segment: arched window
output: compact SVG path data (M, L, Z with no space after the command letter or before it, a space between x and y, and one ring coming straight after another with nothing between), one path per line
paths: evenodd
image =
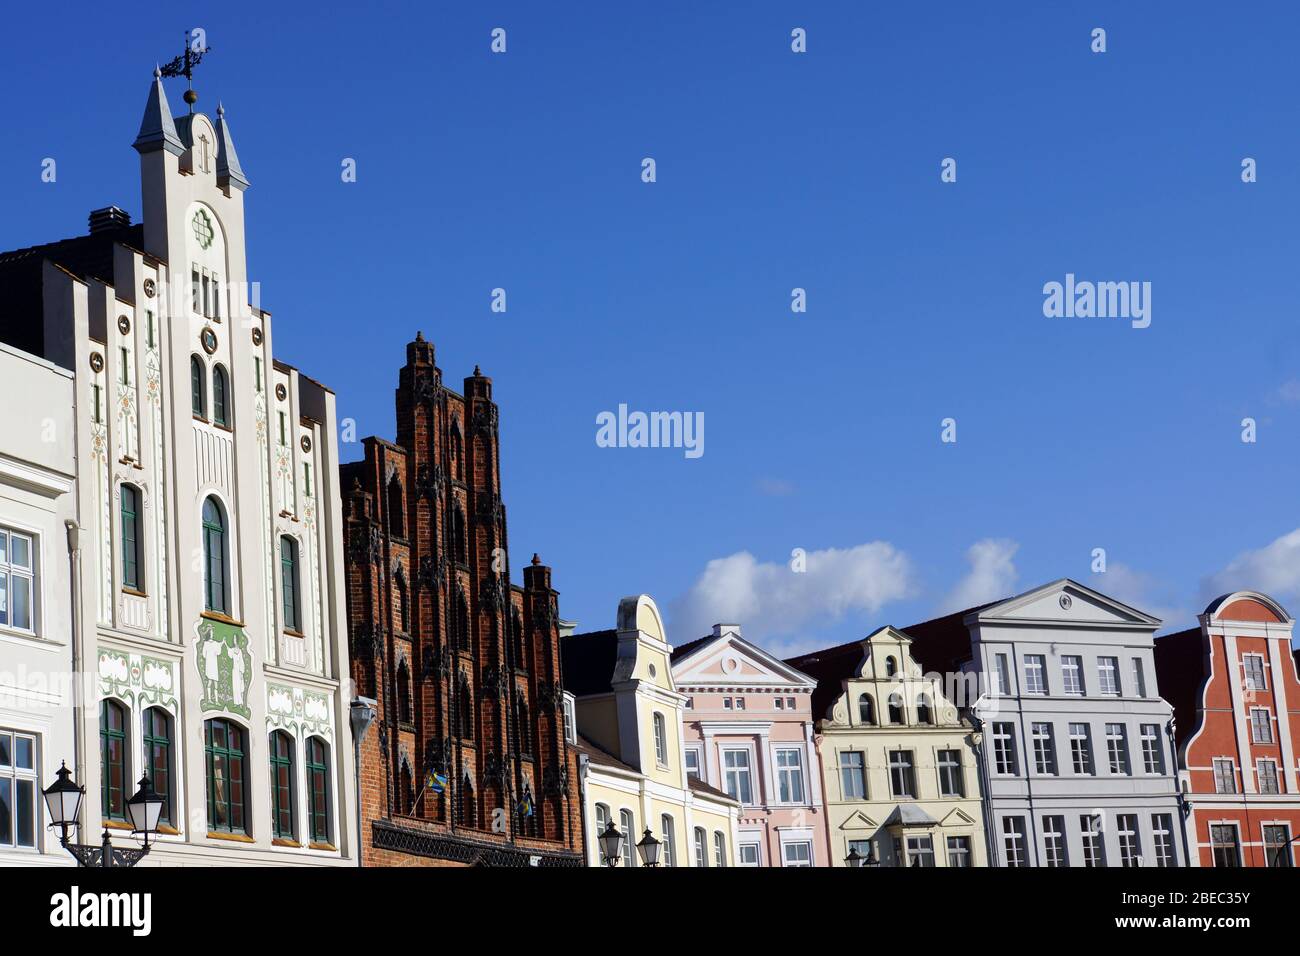
M296 540L290 536L285 535L280 538L280 557L284 628L289 631L300 632L302 628L299 594L300 577L299 572L298 547Z
M697 826L694 830L694 858L695 866L699 868L706 868L708 865L707 842L706 832L704 828Z
M894 676L897 672L897 662L893 656L887 656L885 660L885 666L886 676Z
M475 825L475 799L473 785L469 773L463 774L460 798L460 823L464 826L471 827Z
M139 489L129 484L121 484L120 489L120 510L122 553L122 586L135 591L141 591L142 542L141 527L141 495Z
M414 796L413 777L409 762L403 756L399 773L399 789L398 798L399 814L409 815L413 812Z
M130 774L128 762L127 709L117 701L105 699L101 704L100 729L101 755L101 791L103 819L123 821L127 819L126 804Z
M294 798L294 748L292 739L285 731L275 731L270 736L270 760L272 811L272 830L274 838L295 841Z
M592 845L596 847L602 864L606 863L603 851L603 845L600 841L600 837L605 831L612 818L610 808L604 803L596 803L594 816L595 828L594 841Z
M516 707L520 752L526 755L533 753L532 742L532 734L529 719L529 709L522 692L516 690Z
M471 649L468 610L466 598L462 590L458 586L455 597L455 616L456 638L457 644L463 649Z
M903 700L900 694L895 693L890 696L888 704L888 716L890 724L904 724L904 707Z
M409 616L407 600L408 599L406 579L403 570L399 567L395 576L395 597L398 625L401 633L409 633Z
M332 840L330 822L331 790L330 786L328 745L321 738L313 736L307 739L306 754L307 789L310 837L313 844L329 844Z
M662 843L661 851L661 866L672 867L676 866L675 839L673 829L673 820L671 816L665 813L661 817Z
M516 643L516 666L521 669L527 671L529 666L528 644L524 628L523 621L518 609L513 609L512 614L512 626Z
M404 506L403 489L396 473L389 480L387 491L387 512L389 531L392 536L398 538L405 538Z
M225 516L222 507L214 497L207 497L202 508L202 520L205 578L205 606L207 610L228 614L227 589L227 549Z
M931 706L928 696L923 693L918 695L916 703L917 715L917 722L920 724L929 724L933 723Z
M467 563L466 520L464 512L458 503L452 508L452 539L454 560L462 564Z
M718 867L727 867L727 861L725 835L722 831L714 831L714 838L715 864Z
M622 845L623 866L632 867L636 865L635 841L637 837L633 812L628 809L621 809L620 814L620 825L624 838Z
M666 767L668 763L667 756L667 739L665 719L661 713L655 712L653 719L653 729L656 761L661 766Z
M475 728L473 696L467 679L463 673L460 678L458 694L458 707L460 730L460 736L464 739L473 740Z
M191 387L192 415L201 418L206 418L206 377L203 361L196 355L191 356Z
M462 438L458 420L453 419L451 425L450 444L451 472L455 480L462 481L464 477L462 459Z
M400 722L409 724L413 722L410 672L407 661L403 658L399 663L396 676L397 714Z
M171 744L172 740L172 719L169 713L161 707L153 707L145 710L143 717L143 739L145 764L153 789L164 799L159 819L161 823L174 824L173 803Z
M229 383L226 371L222 365L216 364L213 370L212 384L213 394L213 423L228 427L230 423L229 406Z
M246 759L245 732L240 726L226 719L211 719L204 722L207 789L208 824L209 831L247 834L246 812Z
M860 695L858 702L859 718L860 723L870 725L875 725L874 705L872 697L867 692Z

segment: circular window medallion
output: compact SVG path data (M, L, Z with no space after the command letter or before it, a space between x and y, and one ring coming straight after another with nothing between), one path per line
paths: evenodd
M734 657L728 656L723 659L722 663L722 667L725 673L732 674L738 671L739 667L739 661Z
M209 327L205 327L200 334L200 343L207 354L211 355L217 350L217 338L215 332Z
M305 435L301 437L300 445L304 453L309 453L312 447L312 443L310 437Z
M119 332L123 335L129 334L131 327L130 319L124 314L117 319L117 325Z
M104 360L102 355L97 352L92 352L89 357L89 363L93 372L98 373L102 372L104 365Z
M215 233L210 219L204 210L200 209L195 212L192 222L192 229L196 239L201 248L207 250L212 244Z
M1067 594L1062 594L1059 599L1059 605L1064 610L1069 610L1072 606L1072 598Z
M263 341L263 334L260 328L254 328L251 333L252 341L255 346L260 346Z
M278 400L283 401L287 398L287 390L283 384L277 384L276 386L275 393Z
M145 295L149 298L153 298L156 293L156 284L152 278L146 278L143 283L143 288Z
M648 664L648 670L649 676L653 678L656 676L656 669L654 664Z

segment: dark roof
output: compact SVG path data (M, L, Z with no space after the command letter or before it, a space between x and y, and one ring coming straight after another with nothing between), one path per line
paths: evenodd
M584 736L578 733L574 747L580 754L585 754L592 763L608 766L634 773L639 773L636 769L622 761Z
M923 671L945 673L958 671L964 663L972 658L970 631L964 623L964 618L970 614L982 611L1001 603L1007 599L1001 599L961 610L927 621L911 625L902 629L914 640L911 649L913 657L921 664Z
M611 629L571 635L560 640L561 661L564 689L578 697L610 692L617 652L617 631Z
M829 716L829 710L835 699L844 691L841 682L849 677L863 656L862 639L788 659L784 662L818 681L811 698L812 717L815 721Z
M1154 656L1157 685L1160 696L1173 706L1175 721L1175 739L1179 746L1196 732L1199 722L1197 713L1202 686L1207 677L1205 656L1206 648L1200 628L1196 627L1158 637L1154 640Z
M673 648L671 658L675 662L693 653L709 642L718 638L718 635L711 634L704 637L694 640Z
M690 790L740 805L739 802L726 793L703 782L692 776L688 776L688 784Z
M110 285L114 283L113 270L114 248L118 242L139 250L143 245L143 224L109 229L37 246L0 253L0 289L5 290L0 309L0 341L40 356L45 356L43 309L43 261L50 260L78 278L99 280Z

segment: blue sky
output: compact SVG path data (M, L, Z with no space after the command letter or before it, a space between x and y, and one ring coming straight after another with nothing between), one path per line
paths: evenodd
M203 26L213 51L195 80L204 110L223 100L246 174L250 272L275 318L278 356L333 387L360 434L393 435L393 391L406 342L422 329L452 384L481 364L502 407L502 457L514 568L538 551L553 568L562 614L588 628L611 626L619 596L644 590L668 610L671 639L688 641L714 620L733 619L778 653L820 646L1069 575L1187 627L1216 588L1251 585L1300 604L1300 524L1295 509L1300 390L1295 264L1300 256L1300 87L1291 44L1300 16L1285 3L1253 5L1248 15L1187 3L869 5L860 3L636 4L372 3L324 13L319 4L159 4L128 19L97 5L58 18L31 4L9 10L0 49L5 149L0 150L0 247L12 248L82 232L88 209L114 202L140 214L134 139L154 63L177 54L185 28ZM705 413L705 455L692 461L679 450L597 447L595 416L618 407ZM1152 283L1152 326L1134 330L1125 319L1046 319L1042 285L1065 278ZM40 182L42 158L58 159L58 183ZM787 568L794 548L811 555L804 576ZM489 52L492 28L507 30L507 53ZM808 312L790 312L792 288L807 289ZM1108 573L1090 572L1092 549L1107 549ZM1107 53L1090 52L1092 28L1107 29ZM806 28L808 53L790 51L792 28ZM939 181L944 157L957 159L957 183ZM507 313L489 311L494 287L507 289ZM1241 182L1242 158L1257 159L1258 182ZM1242 418L1257 419L1258 441L1242 443ZM358 182L340 181L343 158L357 160ZM657 183L641 182L642 158L656 159ZM956 444L939 441L945 417L957 420Z

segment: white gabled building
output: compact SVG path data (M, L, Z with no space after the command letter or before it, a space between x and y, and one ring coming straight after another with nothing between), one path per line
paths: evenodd
M86 669L94 672L93 693L82 714L77 780L87 788L80 840L96 843L104 826L124 845L132 844L123 806L146 768L166 800L166 831L146 863L351 865L355 860L355 795L350 732L346 617L334 394L274 358L271 316L249 304L245 257L244 176L223 111L174 117L156 72L135 146L141 160L143 222L135 225L115 206L92 213L89 235L0 255L0 288L9 307L0 316L0 338L75 373L76 520L82 529L78 568ZM75 760L71 741L49 741L41 786L58 759ZM0 453L11 441L8 427L0 436Z

